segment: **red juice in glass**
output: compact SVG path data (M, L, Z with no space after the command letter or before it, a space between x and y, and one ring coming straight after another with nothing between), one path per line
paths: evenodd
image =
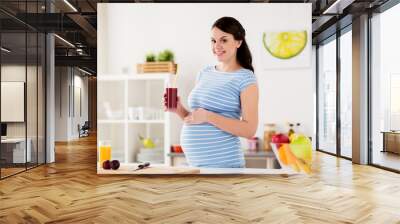
M169 87L167 89L166 87L167 104L167 108L170 109L176 109L177 107L177 92L177 88Z

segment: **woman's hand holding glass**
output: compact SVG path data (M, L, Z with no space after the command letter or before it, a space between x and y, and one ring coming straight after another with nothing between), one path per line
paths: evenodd
M177 96L177 107L175 108L169 108L168 105L168 100L167 93L164 93L164 111L172 112L174 113L178 113L180 111L184 111L181 109L184 109L183 104L182 106L180 98L181 97Z

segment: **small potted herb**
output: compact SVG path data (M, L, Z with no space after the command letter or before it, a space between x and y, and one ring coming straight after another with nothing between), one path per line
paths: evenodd
M153 53L148 53L146 56L146 62L155 62L156 60L156 55Z
M139 64L137 65L137 69L138 73L169 73L176 74L177 64L174 63L174 59L175 59L173 51L168 49L165 49L157 54L157 56L153 53L149 53L145 55L145 61L147 61L143 64Z

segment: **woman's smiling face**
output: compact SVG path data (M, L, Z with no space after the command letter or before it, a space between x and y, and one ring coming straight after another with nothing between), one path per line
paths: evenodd
M241 41L239 41L235 40L232 34L224 32L216 27L214 27L211 31L211 45L213 54L217 57L218 61L223 62L227 62L231 60L232 58L236 58L237 49L240 47Z

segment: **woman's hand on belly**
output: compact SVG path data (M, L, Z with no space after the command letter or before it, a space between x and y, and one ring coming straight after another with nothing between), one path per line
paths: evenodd
M187 124L199 124L208 122L208 117L210 112L202 108L198 108L193 111L186 116L183 121Z

